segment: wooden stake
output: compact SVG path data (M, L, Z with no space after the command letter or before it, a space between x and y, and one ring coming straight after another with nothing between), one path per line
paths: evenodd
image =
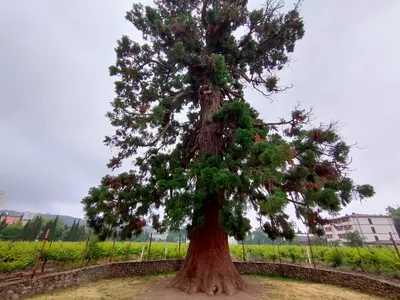
M38 256L33 270L31 275L31 279L33 279L34 276L38 265L40 261L41 256L43 252L45 245L49 235L50 229L51 228L48 228L45 235L42 246L41 248Z
M146 246L144 245L142 248L141 256L140 257L140 261L144 260L143 259L144 251Z
M280 264L282 263L280 249L279 243L278 241L277 247L278 251L278 255Z
M113 258L115 246L116 236L116 231L114 231L113 238L112 252L111 255L110 260L109 262L111 263Z
M85 246L83 253L83 259L82 257L81 267L83 267L85 259L87 252L87 250L90 238L91 232L91 228L88 233L88 235Z
M306 246L306 251L307 257L306 261L307 259L310 266L312 264L311 259L311 257L309 251L309 246Z
M307 236L310 249L310 255L311 253L312 262L315 269L316 267L316 266L313 253L312 247L308 232L307 231Z
M181 233L179 236L179 241L178 252L178 256L180 259L181 249Z
M245 248L244 244L244 240L242 240L242 247L243 257L243 261L246 262Z
M391 232L389 232L390 238L393 244L399 258L400 260L400 253L396 243Z
M148 252L148 259L147 259L149 262L150 258L151 249L152 239L152 232L150 235L150 240Z
M361 263L361 268L364 273L365 273L363 258L359 249L359 247L355 247L357 248L357 251L359 255Z

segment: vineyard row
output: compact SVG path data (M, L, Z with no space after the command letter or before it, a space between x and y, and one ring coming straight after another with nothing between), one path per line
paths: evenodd
M50 262L63 264L80 262L84 261L92 263L113 257L113 261L137 260L141 258L147 260L184 258L188 244L166 243L153 243L149 252L149 244L145 243L123 242L116 242L113 254L112 247L112 242L90 242L84 259L85 242L53 242L46 244L41 258L42 262ZM381 273L400 278L400 261L395 251L389 248L364 248L313 246L312 253L316 263L336 268L358 269L368 272ZM248 261L286 262L298 264L308 264L311 259L310 251L304 246L287 245L278 247L273 245L245 245L245 256ZM0 242L0 272L9 272L28 269L34 265L40 251L41 243L29 242ZM231 255L237 260L243 260L243 251L241 245L230 245Z

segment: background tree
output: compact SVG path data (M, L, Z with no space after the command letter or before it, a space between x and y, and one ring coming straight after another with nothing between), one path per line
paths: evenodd
M351 247L363 247L365 242L365 237L363 237L358 231L355 231L351 232L347 232L343 234L344 244Z
M0 234L0 238L1 240L5 240L16 241L21 239L22 237L23 226L21 221L18 221L13 224L9 225L2 230L1 230Z
M146 231L142 231L139 235L133 235L130 240L134 242L146 242L150 240L150 233Z
M1 222L0 223L0 231L2 231L4 229L8 226L6 218L1 219L0 217Z
M258 228L258 229L251 232L247 235L245 240L245 244L252 244L259 245L268 244L272 244L273 241L263 232L262 228Z
M182 229L179 230L170 230L167 235L166 240L166 242L175 242L173 243L179 242L179 240L180 238L182 243L186 243L186 230Z
M33 241L37 239L43 231L43 227L47 224L47 221L39 214L27 222L23 228L22 237L23 240L29 241Z
M396 205L396 207L392 207L390 206L386 208L387 213L392 217L394 222L395 228L398 234L400 234L400 205Z
M110 236L116 226L120 228L123 238L141 232L143 222L142 217L147 216L156 230L177 229L186 224L190 242L186 258L172 285L188 292L224 293L233 294L238 289L245 289L245 284L232 263L228 245L228 234L242 241L251 227L245 215L249 203L257 212L264 231L272 239L292 239L294 235L294 224L285 212L287 205L294 205L298 219L302 218L308 227L317 231L318 225L324 223L321 212L336 213L354 198L362 199L374 195L372 187L368 185L357 186L347 175L350 148L338 135L333 124L313 128L309 122L309 113L296 108L289 119L265 123L246 100L244 89L251 86L266 98L284 89L279 87L277 74L287 63L296 43L304 34L304 27L297 4L290 11L284 11L282 2L269 0L261 7L251 11L247 8L248 0L157 0L152 7L135 3L125 17L143 36L145 42L141 44L123 35L115 48L117 59L115 65L110 67L110 74L119 78L115 83L116 96L107 115L116 129L115 134L105 138L106 145L114 147L119 153L107 165L113 169L120 167L125 159L135 157L135 170L116 176L105 176L98 187L92 188L82 201L90 226L104 237ZM160 206L166 209L163 217L158 214Z
M54 241L62 239L64 232L64 225L59 218L59 216L56 216L56 218L51 220L43 218L43 223L41 231L39 235L39 240L43 240L46 233L49 228L51 230L50 231L48 239L50 241Z
M88 233L84 224L80 225L79 222L80 221L76 222L75 219L71 227L68 228L68 227L63 230L65 230L64 237L63 239L66 241L82 241L86 240Z

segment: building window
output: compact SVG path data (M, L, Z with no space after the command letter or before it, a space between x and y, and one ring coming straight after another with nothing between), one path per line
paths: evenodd
M345 228L345 230L352 230L352 226L350 225L346 225Z
M332 239L333 235L331 234L327 234L326 237L328 239Z
M378 236L374 236L375 240L375 241L379 241L379 240Z
M326 227L325 230L326 232L330 232L331 230L331 228L330 227Z
M338 238L341 239L343 238L343 235L342 234L338 234Z
M372 233L376 233L376 231L374 227L371 227Z
M373 224L371 218L368 218L368 220L369 224Z

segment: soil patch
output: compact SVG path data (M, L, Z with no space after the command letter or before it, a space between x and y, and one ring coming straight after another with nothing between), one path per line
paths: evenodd
M97 282L89 283L75 288L52 293L39 295L31 297L30 299L43 300L70 300L97 299L106 300L110 299L115 300L129 299L142 300L174 300L178 299L183 300L249 300L304 300L313 299L336 300L373 300L384 299L379 297L369 295L348 289L327 285L296 281L281 278L245 276L245 281L248 287L246 291L239 292L235 295L230 297L223 295L210 297L204 294L199 294L189 295L175 289L166 288L174 275L161 275L159 276L124 278L119 279L101 280Z

